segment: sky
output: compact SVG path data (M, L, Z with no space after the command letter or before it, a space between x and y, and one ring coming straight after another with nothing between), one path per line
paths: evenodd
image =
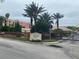
M14 20L18 19L22 21L30 22L30 19L26 17L25 17L22 15L24 12L23 8L24 9L25 8L25 4L31 4L29 3L34 2L40 5L41 6L42 4L43 8L44 6L46 10L52 15L54 14L52 13L58 13L58 12L64 15L64 18L61 18L60 21L60 25L63 26L79 26L79 0L5 0L3 4L2 2L0 5L0 15L4 16L6 13L10 13L10 18L12 19L16 19Z

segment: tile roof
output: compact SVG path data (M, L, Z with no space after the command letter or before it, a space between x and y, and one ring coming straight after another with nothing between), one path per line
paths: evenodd
M24 21L19 21L19 24L24 28L30 29L29 28L31 27L30 23L28 23Z

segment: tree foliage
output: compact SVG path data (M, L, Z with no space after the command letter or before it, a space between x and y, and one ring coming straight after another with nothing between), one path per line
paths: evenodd
M19 23L17 22L15 25L15 27L6 26L2 26L1 31L4 32L21 32L21 27Z
M76 30L78 30L79 32L79 27L73 26L69 26L66 28L68 28L75 31Z
M2 26L1 31L4 32L10 32L10 27L8 26Z
M5 20L5 17L4 16L0 16L0 32L3 25L3 21Z
M41 33L46 32L44 33L48 32L47 33L50 31L50 27L51 23L53 23L51 16L47 13L43 13L45 14L42 14L36 23L32 28L32 32L39 32Z
M60 14L61 13L54 13L53 16L54 19L56 19L57 29L59 29L59 19L63 18L65 16Z
M5 19L5 17L4 16L0 16L0 26L2 26L2 24Z
M18 21L15 25L14 30L14 32L21 32L21 26Z
M26 6L25 10L24 8L25 14L23 14L24 16L29 17L30 17L31 22L31 26L34 25L32 24L34 19L36 25L37 18L41 13L45 11L44 8L45 7L40 6L37 4L33 2L31 4L27 5Z
M8 13L6 13L5 16L7 19L9 18L10 14Z

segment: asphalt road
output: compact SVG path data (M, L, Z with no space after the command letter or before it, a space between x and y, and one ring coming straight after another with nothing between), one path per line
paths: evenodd
M79 41L68 40L68 41L63 42L59 44L56 44L63 47L63 52L64 50L65 54L71 57L71 59L79 59ZM77 37L77 39L78 39L78 38Z
M62 48L46 47L48 46L36 44L26 43L18 41L8 40L7 38L7 40L3 38L0 38L0 59L73 59L65 53L62 49Z

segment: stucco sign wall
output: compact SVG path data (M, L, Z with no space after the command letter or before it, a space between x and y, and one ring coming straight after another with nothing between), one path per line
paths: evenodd
M31 33L30 36L30 40L42 40L42 35L39 33Z

